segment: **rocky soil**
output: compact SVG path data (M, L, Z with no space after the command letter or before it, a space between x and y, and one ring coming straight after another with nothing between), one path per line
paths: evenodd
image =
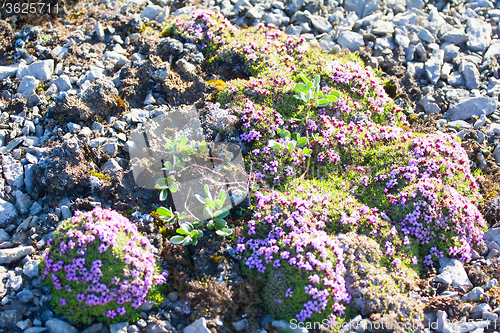
M150 119L195 104L204 115L211 112L207 101L215 89L205 81L239 77L238 68L221 69L218 78L202 70L203 55L196 45L160 36L162 24L169 17L189 13L196 7L218 10L238 26L273 25L292 35L298 35L327 52L336 53L344 49L359 53L365 63L386 73L392 79L385 89L409 114L413 129L428 132L447 132L460 137L471 158L491 181L484 191L488 199L482 210L492 228L484 235L489 247L465 265L456 259L441 258L438 268L429 271L420 293L425 305L427 332L498 332L500 309L500 231L494 228L500 220L499 174L500 156L500 111L498 107L500 88L499 58L500 54L500 1L479 0L467 1L380 0L310 1L211 0L200 3L131 0L125 1L96 1L82 1L54 16L2 16L0 23L0 175L0 332L95 332L183 332L276 331L292 328L285 321L274 321L262 310L256 287L243 279L238 262L229 255L230 244L225 241L211 241L197 245L186 255L163 240L151 213L159 206L158 191L137 186L130 164L131 132ZM55 315L50 306L50 292L40 285L38 264L47 243L59 222L70 217L77 210L88 210L95 206L110 207L128 215L150 239L165 261L177 265L176 280L165 301L158 308L145 303L140 321L103 326L100 322L84 328ZM204 316L200 303L214 299L221 313L231 313L229 321ZM370 326L381 318L353 318L357 331L383 332ZM226 295L227 290L216 284L228 277L234 293ZM193 281L208 272L210 289ZM192 272L185 273L178 267L190 267ZM474 320L464 326L455 323L461 321Z

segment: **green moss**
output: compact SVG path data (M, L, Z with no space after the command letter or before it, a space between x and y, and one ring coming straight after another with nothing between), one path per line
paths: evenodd
M110 176L109 175L105 175L101 173L96 172L92 170L89 170L90 175L93 176L94 176L100 179L105 181L109 181L110 180Z

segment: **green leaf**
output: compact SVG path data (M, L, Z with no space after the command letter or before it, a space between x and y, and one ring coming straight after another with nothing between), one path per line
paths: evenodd
M227 224L225 220L221 219L216 219L215 222L215 227L218 231L219 230L226 227L226 223Z
M166 200L168 195L168 191L165 189L163 189L160 193L159 199L160 201L164 201Z
M181 148L185 146L187 142L187 137L183 135L183 136L180 137L179 148Z
M205 204L206 203L204 198L200 195L199 194L195 194L196 199L202 203L203 204Z
M191 242L192 245L196 245L198 243L198 239L196 238L194 238Z
M210 192L209 187L206 183L204 186L205 192L206 193L208 198L211 200L212 200L212 196Z
M191 236L187 236L184 238L184 242L183 240L182 245L184 245L185 246L190 244L192 240L192 237Z
M302 74L298 74L298 77L302 79L305 84L308 84L310 81Z
M184 236L174 236L170 238L170 242L177 245L183 243L183 242L185 238Z
M227 236L231 235L232 234L232 230L227 228L222 228L224 229L218 230L216 231L216 235L217 234L224 237Z
M326 98L327 98L329 102L334 102L338 101L338 97L334 95L330 95L332 94L326 96Z
M221 190L219 193L218 198L222 203L223 204L226 200L226 194L225 190Z
M323 107L327 106L330 102L328 99L325 98L317 100L317 106L319 107Z
M186 217L186 213L183 213L179 214L176 212L178 215L177 214L178 218L178 219L182 220L183 219Z
M314 87L319 88L320 80L320 75L316 75L314 79Z
M164 207L160 207L157 209L157 213L161 216L164 216L168 218L172 217L173 216L173 212L171 210Z
M213 200L209 198L206 198L205 201L206 205L208 205L211 209L215 210L215 204Z
M302 154L307 157L310 157L312 152L312 150L306 147L306 148L303 149Z
M305 92L303 93L307 92L308 88L304 83L298 83L295 87L295 93L300 94L300 92Z
M227 206L217 211L213 214L213 217L216 218L220 219L225 218L229 213L229 209L230 211L231 206Z
M252 185L251 189L252 191L256 191L260 189L260 185L259 184L256 184Z
M279 150L283 148L283 145L280 143L274 140L270 140L268 144L269 147L274 149L275 150L279 151Z
M155 188L158 189L164 189L168 187L167 183L167 179L165 178L161 178L156 181L156 183Z
M198 148L202 153L205 152L206 148L206 144L205 140L204 140L200 142L198 146Z
M169 188L172 193L174 193L178 191L179 187L178 183L174 182L172 182L169 184Z
M307 144L307 140L308 142L307 138L303 137L301 139L300 137L297 141L297 147L301 147Z
M181 228L179 228L175 231L179 234L182 235L190 235L190 232L185 229Z
M183 149L186 154L190 154L192 153L192 149L191 146L187 145L183 148Z

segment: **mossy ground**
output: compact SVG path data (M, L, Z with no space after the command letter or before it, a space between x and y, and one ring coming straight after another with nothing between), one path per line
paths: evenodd
M264 274L267 280L263 295L266 307L275 317L289 320L298 317L312 297L306 289L314 273L321 275L326 271L303 270L283 260L283 252L308 253L312 258L316 255L331 263L333 268L345 265L336 261L354 254L349 252L325 257L339 236L348 233L353 237L362 237L372 243L373 255L366 261L371 252L366 248L355 250L363 252L361 261L346 260L347 276L361 281L349 281L348 288L359 301L349 305L349 300L328 287L330 298L322 310L305 315L309 321L320 321L334 314L336 322L344 320L358 311L364 314L398 312L418 320L422 315L420 305L397 308L414 285L423 266L443 255L469 258L471 248L482 244L482 232L486 225L476 207L481 201L477 173L459 142L450 136L411 132L403 110L386 94L387 85L383 73L364 66L360 58L351 53L329 54L310 46L304 39L285 35L281 31L261 25L239 31L218 13L199 12L192 15L178 17L169 22L165 31L170 36L201 45L206 59L204 66L217 79L217 69L237 64L244 75L223 77L224 84L212 81L218 92L215 97L222 107L239 110L243 146L248 152L245 157L246 167L260 192L254 192L253 218L248 221L248 234L239 239L243 264ZM299 73L311 78L319 74L322 92L337 90L340 94L339 100L323 108L308 108L293 96ZM270 140L282 140L276 129L286 129L308 139L307 147L313 150L309 158L296 151L277 151L267 146ZM329 248L307 250L290 247L301 237L302 233L318 234ZM365 287L361 279L383 274L384 278ZM303 219L295 218L302 231L298 233L290 219L298 211ZM362 274L356 271L364 263L368 265ZM463 225L467 225L469 234L464 233ZM355 294L364 289L366 296ZM380 271L369 265L380 265ZM427 240L421 235L434 236ZM268 235L277 235L275 241Z

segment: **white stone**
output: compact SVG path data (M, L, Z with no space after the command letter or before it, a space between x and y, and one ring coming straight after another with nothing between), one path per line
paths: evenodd
M28 99L31 94L34 93L38 86L39 82L35 77L31 76L24 76L18 87L17 92L18 93L22 94L24 98Z

